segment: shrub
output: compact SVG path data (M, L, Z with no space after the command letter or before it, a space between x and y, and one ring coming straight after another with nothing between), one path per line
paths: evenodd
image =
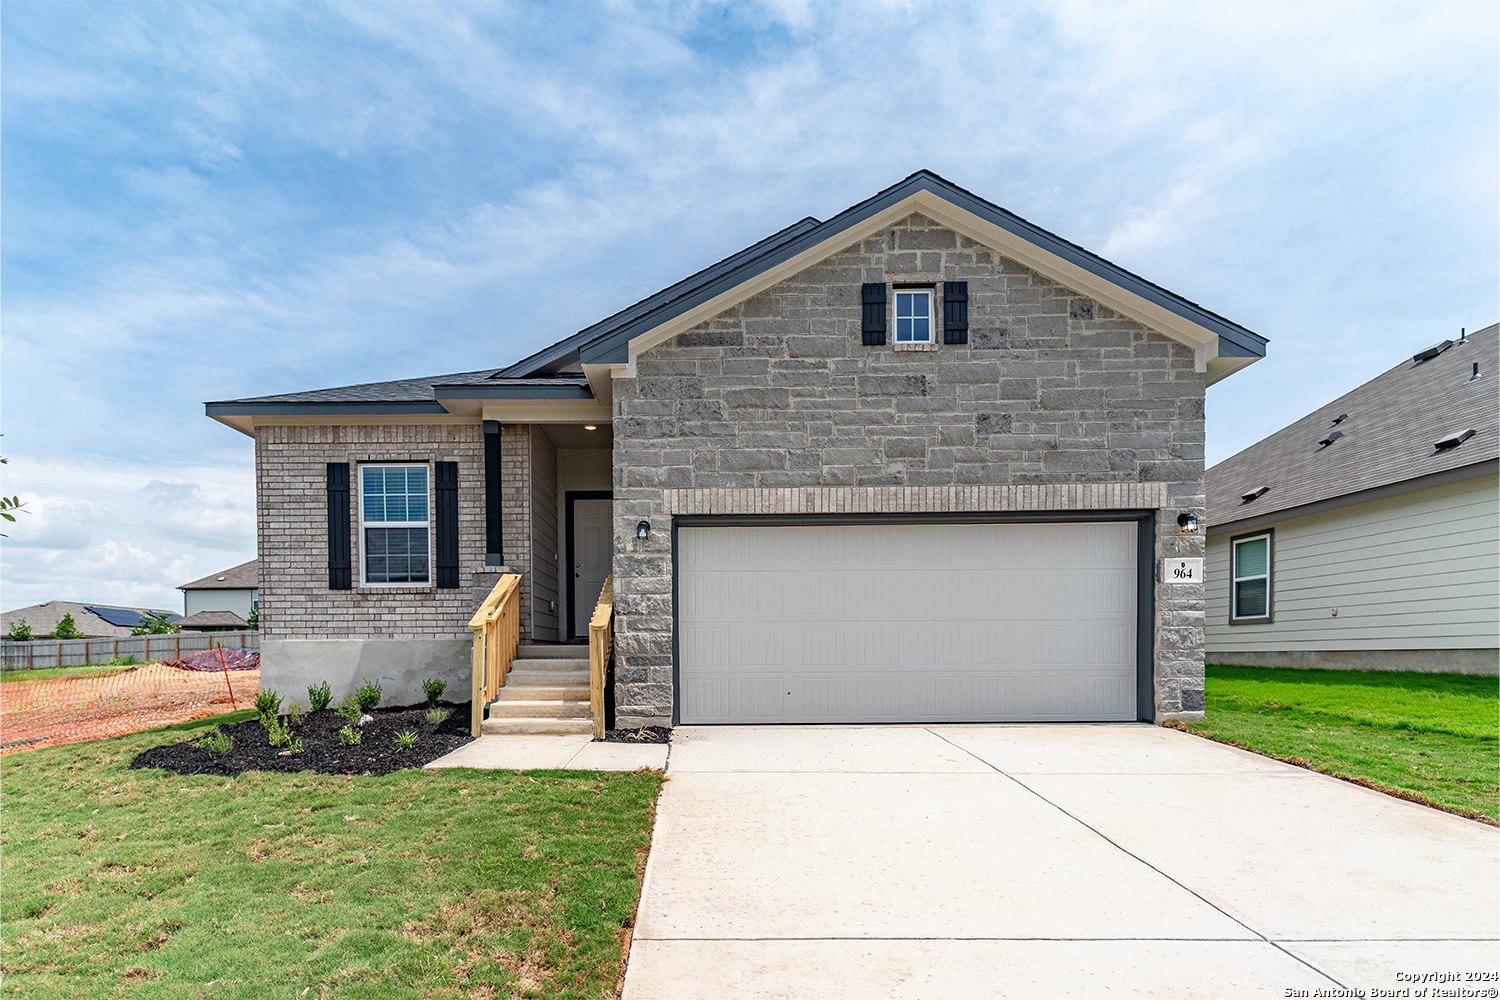
M354 697L361 711L369 712L376 708L381 700L382 692L381 685L373 681L366 681L355 693Z
M259 624L259 609L257 604L252 610L246 621L249 628L254 630L258 630Z
M330 685L325 681L315 686L309 686L307 690L311 711L316 712L327 709L332 699Z
M273 690L263 690L256 696L255 703L256 710L263 719L277 716L280 712L282 697Z
M358 720L362 713L358 703L353 696L347 696L336 710L337 714L353 722Z
M5 635L5 639L12 641L30 641L34 638L32 630L28 622L23 618L12 622Z
M289 744L292 739L290 725L272 714L271 716L261 716L267 732L268 742L271 747L279 747Z
M71 613L66 613L57 623L53 633L54 638L60 640L66 640L84 638L83 633L77 626Z
M170 620L166 614L158 614L147 612L142 614L138 625L132 629L132 635L170 634L181 632L181 627Z
M437 726L447 719L451 714L450 710L439 708L432 708L427 711L424 717L426 722L430 725Z
M217 727L213 732L193 742L193 745L202 748L219 755L227 754L232 749L233 743L232 738Z
M138 661L131 655L126 655L122 656L114 656L103 665L110 666L128 666L137 665Z
M291 701L286 706L286 714L289 724L293 724L300 725L303 720L304 709L298 701Z
M430 678L422 681L422 688L429 707L435 707L446 687L446 682L436 678Z
M362 735L356 728L346 725L339 730L338 737L339 743L346 746L356 746L362 744Z
M412 731L404 731L394 735L394 742L399 749L404 751L412 749L417 741L417 734Z

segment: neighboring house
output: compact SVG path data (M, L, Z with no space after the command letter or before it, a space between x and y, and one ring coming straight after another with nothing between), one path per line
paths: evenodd
M252 560L178 587L183 592L185 617L180 623L183 628L200 631L244 630L259 607L259 581L258 560Z
M620 726L644 723L1164 719L1203 711L1202 583L1162 581L1162 560L1202 557L1204 389L1264 355L1266 340L924 171L825 221L804 220L510 367L207 404L209 415L255 438L263 603L263 684L290 692L322 678L345 690L365 675L381 680L392 702L417 700L422 675L444 676L460 692L470 683L470 614L504 569L520 574L522 641L562 643L583 635L603 579L613 573L615 600L615 708Z
M39 638L54 631L58 622L68 613L73 616L75 626L84 636L92 638L130 637L134 628L140 625L143 614L164 615L172 622L178 622L182 616L160 609L129 607L61 601L50 601L17 609L0 614L0 634L8 631L14 621L23 620L27 622L34 636Z
M1495 325L1477 333L1438 343L1207 471L1207 654L1209 662L1246 665L1451 671L1495 674L1500 654L1500 396L1500 352Z

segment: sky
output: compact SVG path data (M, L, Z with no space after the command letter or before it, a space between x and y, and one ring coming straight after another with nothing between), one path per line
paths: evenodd
M0 544L0 608L56 599L182 607L176 586L255 555L253 442L203 415L203 401L505 365L807 215L826 218L923 167L1271 339L1267 358L1208 391L1208 463L1225 458L1432 342L1500 319L1500 102L1497 5L1483 2L1107 3L861 3L272 4L6 2L0 32L0 352L0 491L28 505Z

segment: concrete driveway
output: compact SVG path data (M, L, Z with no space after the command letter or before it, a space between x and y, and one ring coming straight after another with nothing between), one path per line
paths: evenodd
M1180 732L1142 725L926 727L684 727L676 730L625 981L624 1000L1041 997L1284 997L1289 989L1402 987L1398 974L1490 971L1500 965L1500 831Z

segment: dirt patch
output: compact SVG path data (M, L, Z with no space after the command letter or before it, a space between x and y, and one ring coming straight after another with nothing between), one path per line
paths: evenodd
M434 726L425 720L426 706L378 709L364 726L355 726L361 737L360 745L348 746L339 742L338 733L351 722L331 709L308 714L292 726L292 736L303 741L304 751L295 755L269 745L266 729L258 718L219 728L234 741L231 751L221 755L193 744L196 739L155 747L142 752L129 763L132 768L162 768L184 774L237 775L250 770L287 772L310 771L333 774L386 774L409 768L420 767L473 740L468 731L470 706L443 704L450 713L444 721ZM410 749L401 749L394 738L402 732L416 733L416 741Z
M672 730L668 727L649 726L635 729L619 729L607 730L601 742L630 743L669 744Z

